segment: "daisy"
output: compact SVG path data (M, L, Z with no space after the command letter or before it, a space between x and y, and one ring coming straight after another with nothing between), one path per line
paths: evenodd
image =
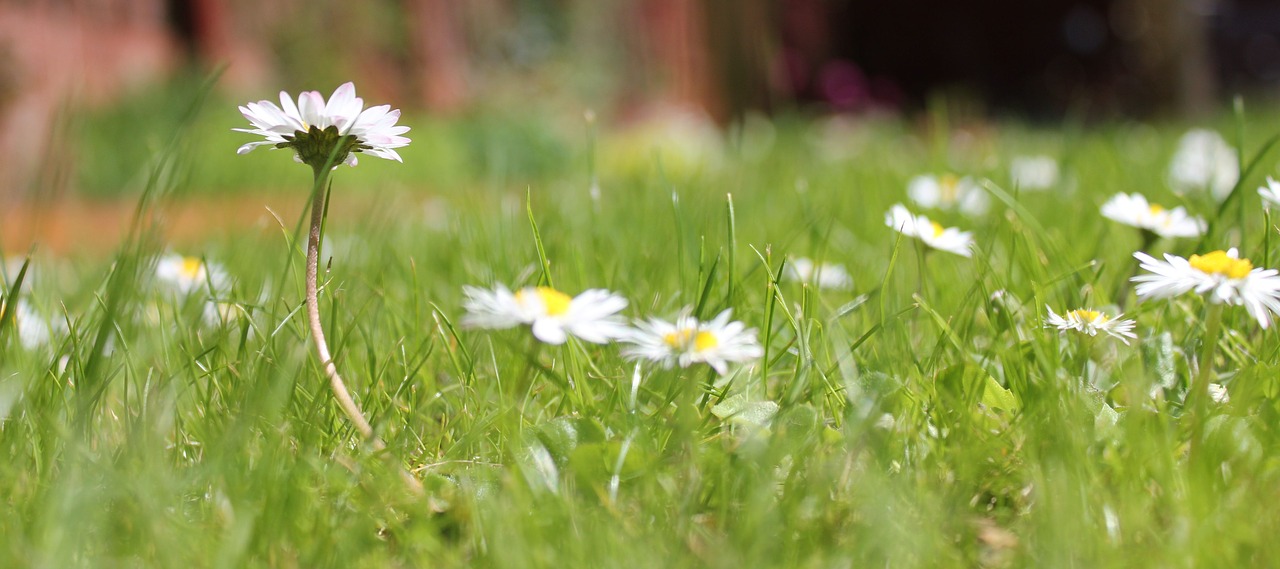
M1021 190L1041 190L1051 188L1059 182L1059 167L1057 161L1051 157L1042 155L1034 156L1017 156L1010 163L1010 178Z
M259 146L294 149L296 160L318 168L330 161L332 155L333 164L345 163L353 167L357 164L356 153L364 152L381 158L403 162L395 148L406 146L411 140L402 136L410 127L396 125L401 113L387 105L364 108L362 99L355 96L354 84L347 82L337 88L327 102L318 91L301 92L295 103L287 92L280 92L280 106L266 99L238 107L243 116L250 121L252 128L237 128L231 130L262 136L267 140L246 143L237 150L237 154L244 154Z
M973 216L985 213L988 208L988 198L984 190L972 179L968 177L959 178L954 175L948 174L942 176L922 175L912 178L908 184L908 197L920 207L951 210L956 209L967 215Z
M1118 193L1101 206L1102 215L1112 220L1153 233L1161 237L1195 237L1201 235L1207 226L1201 217L1192 216L1181 206L1171 209L1167 209L1157 204L1149 203L1143 195L1135 193L1131 194Z
M1259 187L1258 192L1262 199L1264 206L1269 207L1275 205L1280 205L1280 183L1268 175L1267 181L1267 185L1263 187Z
M1055 313L1050 307L1046 306L1048 316L1045 321L1047 327L1056 327L1059 331L1074 330L1095 337L1099 331L1120 340L1128 345L1128 339L1137 338L1132 331L1136 321L1120 318L1124 314L1118 314L1113 318L1102 312L1090 309L1079 309L1070 311L1061 316Z
M52 328L49 322L43 319L35 310L26 299L20 297L14 305L14 312L12 325L16 331L20 343L24 349L32 350L48 344L52 336ZM0 302L0 318L4 317L8 308L8 302Z
M903 204L895 204L885 218L886 225L897 230L905 235L919 239L930 247L970 258L973 240L970 232L961 231L956 228L945 228L923 215L915 216Z
M32 284L36 279L36 267L34 261L30 262L24 257L12 256L14 257L4 257L0 262L0 280L6 289L12 286L13 282L21 271L25 263L27 266L27 271L24 276L22 287L22 291L29 291L33 288Z
M616 314L627 306L627 300L604 289L590 289L574 297L549 287L527 287L514 292L499 284L492 291L474 287L464 287L466 315L461 323L469 328L504 329L526 324L531 325L533 335L542 342L558 345L564 343L570 335L592 343L602 344L626 335L628 331L624 323L618 320Z
M210 285L215 292L224 290L228 283L228 278L224 269L220 265L205 263L202 259L178 254L166 254L159 259L156 268L156 278L180 293L186 295Z
M1130 280L1136 283L1135 291L1139 297L1168 298L1192 291L1205 296L1210 302L1244 306L1265 330L1270 326L1272 314L1280 314L1280 272L1274 269L1255 268L1249 260L1239 258L1236 248L1225 251L1218 250L1202 255L1193 255L1188 259L1166 253L1162 262L1140 251L1133 255L1141 262L1141 267L1151 273L1134 277Z
M709 365L720 375L727 374L729 362L747 362L763 356L763 350L757 341L755 329L747 329L742 322L730 321L732 310L727 309L708 322L701 322L686 312L673 323L657 318L651 318L623 340L633 345L623 350L624 356L634 359L645 359L660 363L665 369L677 364L683 368L702 362Z
M1208 393L1212 401L1219 404L1224 404L1229 403L1230 397L1226 387L1218 383L1212 383L1208 385Z
M853 288L852 278L843 265L828 263L818 263L806 258L794 258L788 262L785 274L787 279L795 282L812 283L821 289L846 290Z
M1192 129L1182 137L1169 168L1169 179L1172 186L1178 191L1199 190L1209 190L1216 200L1222 200L1229 194L1239 178L1239 165L1236 152L1215 132L1203 129Z

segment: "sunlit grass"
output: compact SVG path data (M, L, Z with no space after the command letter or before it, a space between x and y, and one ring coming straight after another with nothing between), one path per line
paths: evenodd
M83 175L103 192L139 196L144 213L188 192L226 191L249 204L263 191L291 193L298 201L268 233L214 229L203 246L177 251L223 265L233 282L211 320L205 310L208 288L187 298L155 281L155 257L170 247L144 214L111 256L35 254L27 296L44 317L66 324L44 348L24 349L9 335L0 368L0 566L311 567L610 567L1267 566L1280 520L1270 505L1280 487L1277 340L1239 309L1227 309L1215 368L1232 399L1209 416L1203 456L1189 464L1182 397L1196 370L1206 306L1197 298L1138 303L1127 286L1141 234L1100 217L1098 208L1111 194L1138 191L1215 223L1202 248L1193 240L1161 240L1149 252L1195 253L1237 245L1260 266L1277 257L1253 189L1276 168L1268 155L1222 217L1208 197L1170 193L1165 169L1181 128L1123 123L1064 129L1011 124L934 132L897 121L835 123L783 118L767 133L745 129L720 149L718 163L674 163L632 141L651 158L626 165L600 160L598 198L591 197L586 126L524 116L402 120L415 128L402 165L370 160L335 173L320 306L338 366L392 456L423 480L426 497L407 493L396 469L367 451L334 403L310 347L301 309L308 172L281 150L236 157L235 106L214 104L192 119L135 134L146 142L119 175L98 168L114 147L89 136ZM687 305L707 320L725 308L760 332L765 358L721 377L706 368L638 368L613 345L542 346L524 330L461 330L463 285L539 285L545 272L561 291L607 288L628 297L627 318L674 317ZM942 224L974 232L973 259L926 250L884 225L884 215L916 174L952 172L987 179L992 208L980 218L930 211ZM1045 328L1046 304L1057 310L1111 306L1138 321L1133 345ZM1012 157L1033 152L1058 158L1064 180L1050 192L1020 192L1007 178ZM848 290L823 290L781 278L787 257L843 264L854 279ZM1251 125L1242 155L1251 160L1270 133ZM372 201L384 205L356 218L336 213ZM187 175L152 177L155 164L173 164ZM93 137L123 132L107 123ZM531 213L547 259L540 260ZM177 99L175 117L192 101Z

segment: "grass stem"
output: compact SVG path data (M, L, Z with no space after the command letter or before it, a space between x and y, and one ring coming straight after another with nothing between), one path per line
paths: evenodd
M1213 365L1220 333L1224 303L1209 303L1199 363L1199 367L1187 396L1187 411L1191 416L1190 460L1191 464L1196 464L1202 452L1204 428L1208 409L1207 402L1209 398L1208 388L1214 376Z

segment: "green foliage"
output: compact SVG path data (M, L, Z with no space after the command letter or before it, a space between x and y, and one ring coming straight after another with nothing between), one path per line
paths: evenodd
M599 169L599 198L590 197L585 143L547 120L494 115L445 121L414 119L403 166L369 158L334 173L321 306L337 364L392 455L424 482L425 496L408 493L396 469L364 448L335 405L310 347L301 312L303 255L297 230L311 174L284 151L233 154L246 137L226 130L242 122L229 105L163 125L126 109L87 121L81 174L103 192L144 191L133 234L108 257L33 258L26 295L42 316L64 324L44 347L24 348L0 320L0 504L0 566L63 567L795 567L1258 566L1275 557L1280 519L1268 501L1280 483L1280 393L1275 364L1280 342L1237 309L1228 310L1216 368L1232 396L1206 424L1204 468L1188 463L1182 400L1199 354L1203 307L1197 299L1138 303L1126 286L1140 235L1099 217L1097 206L1114 192L1139 190L1229 226L1207 199L1169 194L1162 180L1179 129L1118 124L1066 131L1018 125L940 133L918 132L899 122L826 123L784 118L767 135L746 129L710 163L666 169ZM463 284L519 286L553 282L566 292L609 287L630 299L627 317L673 316L686 306L707 318L729 307L767 342L766 359L721 377L703 367L665 370L624 360L615 346L540 346L526 330L482 331L459 328ZM155 256L166 248L149 225L165 196L218 190L247 201L263 190L296 195L297 205L273 232L214 231L202 249L181 251L224 266L233 284L180 295L154 278ZM884 225L883 216L914 174L949 170L991 179L992 211L975 219L934 211L940 221L974 231L979 247L973 259L922 250ZM1044 329L1044 305L1059 310L1117 304L1139 322L1135 346ZM1029 151L1054 155L1064 167L1063 183L1044 193L1015 188L1006 173L1010 158ZM1211 247L1241 246L1246 256L1275 259L1254 196L1244 191L1244 232L1221 231ZM854 277L853 290L827 290L785 279L788 257L842 263ZM1189 254L1194 243L1164 240L1156 250ZM1267 155L1245 189L1274 170ZM341 214L373 200L369 215ZM180 166L189 176L151 176Z

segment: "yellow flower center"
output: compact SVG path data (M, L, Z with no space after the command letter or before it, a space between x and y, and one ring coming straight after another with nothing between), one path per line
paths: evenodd
M1248 259L1239 259L1228 256L1226 252L1219 250L1202 255L1192 255L1189 260L1191 267L1207 274L1224 276L1233 279L1241 279L1247 276L1254 267Z
M663 340L670 348L680 349L687 344L689 338L693 331L689 329L681 329L665 334Z
M714 348L718 346L718 338L710 332L706 331L702 331L697 334L694 339L694 349L699 352Z
M944 231L943 226L937 222L931 222L931 227L933 231L933 237L936 238L940 236Z
M692 347L694 351L700 352L717 347L719 343L717 337L712 333L708 331L700 331L695 334L694 330L686 328L674 331L664 335L663 340L669 347L679 350L684 350L690 348L690 340L692 337Z
M942 203L953 203L957 200L959 191L959 180L955 175L949 174L939 177L939 184Z
M180 273L183 277L194 280L199 278L204 265L200 259L192 257L183 257Z
M1098 311L1085 309L1079 309L1070 312L1068 315L1072 315L1081 320L1087 322L1092 322L1096 319L1100 319L1100 322L1105 322L1108 318Z
M1158 215L1164 211L1163 207L1157 204L1150 204L1149 209L1150 213L1154 215Z
M568 295L549 287L535 287L534 292L543 305L547 314L551 316L559 316L567 313L572 300ZM521 290L515 294L518 302L524 302L525 298L525 291Z

